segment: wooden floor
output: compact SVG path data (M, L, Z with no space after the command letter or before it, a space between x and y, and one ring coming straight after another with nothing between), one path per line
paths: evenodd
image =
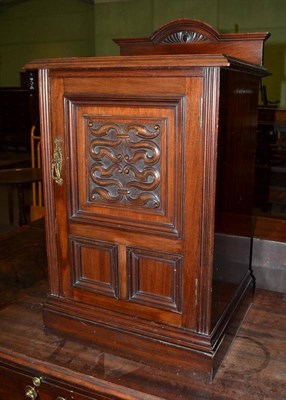
M281 293L258 290L255 295L253 304L231 348L212 383L204 383L194 378L178 376L154 368L107 353L93 345L89 346L83 343L61 337L46 331L43 326L41 309L47 290L46 282L42 280L28 288L19 288L14 299L9 297L9 305L3 305L0 314L0 360L12 361L18 359L23 367L33 368L44 374L50 373L64 378L71 375L91 390L96 387L101 394L109 392L120 393L120 399L165 400L268 400L272 399L286 400L286 302ZM36 230L38 239L40 232Z

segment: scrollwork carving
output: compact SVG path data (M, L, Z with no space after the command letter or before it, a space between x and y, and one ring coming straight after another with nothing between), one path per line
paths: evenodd
M160 185L161 181L160 166L160 136L161 128L160 121L155 123L149 124L97 121L91 121L88 125L90 142L89 146L90 164L89 175L90 173L90 201L102 201L112 203L119 203L126 204L154 209L160 208Z
M170 35L161 42L164 43L186 43L199 42L206 41L209 39L205 36L197 32L191 31L181 31Z

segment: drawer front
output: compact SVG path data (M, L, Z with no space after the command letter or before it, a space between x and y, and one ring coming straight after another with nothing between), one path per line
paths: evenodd
M71 388L71 390L61 387L60 383L50 383L45 381L45 378L41 381L34 381L34 377L39 375L30 375L22 371L2 366L0 366L0 400L21 400L25 399L50 400L106 400L111 399L111 397L98 395L87 396L77 393Z

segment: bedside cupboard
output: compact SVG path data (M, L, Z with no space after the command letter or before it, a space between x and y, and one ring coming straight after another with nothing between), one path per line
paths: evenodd
M251 302L253 282L250 266L252 225L251 219L258 92L260 79L268 73L262 65L263 45L268 33L251 33L221 34L204 22L183 19L164 25L149 38L116 40L121 50L121 56L39 60L26 64L26 70L39 70L39 85L49 271L49 297L43 312L45 325L51 330L95 344L124 356L179 373L211 379L237 330Z

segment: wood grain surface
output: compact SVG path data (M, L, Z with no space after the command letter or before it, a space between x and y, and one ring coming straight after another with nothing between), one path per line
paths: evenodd
M107 394L112 392L125 399L161 399L230 400L243 399L251 400L286 399L286 388L285 384L286 368L286 304L281 293L277 293L260 290L256 292L253 305L232 346L212 383L203 383L197 380L167 373L162 370L149 367L141 363L128 360L103 351L94 345L88 347L84 342L70 340L50 333L43 328L41 307L45 300L46 284L42 282L22 295L18 301L2 310L0 314L1 327L0 338L0 363L13 365L55 378L69 381L69 384L83 387L91 396L93 392ZM3 386L0 392L0 399L4 392Z

